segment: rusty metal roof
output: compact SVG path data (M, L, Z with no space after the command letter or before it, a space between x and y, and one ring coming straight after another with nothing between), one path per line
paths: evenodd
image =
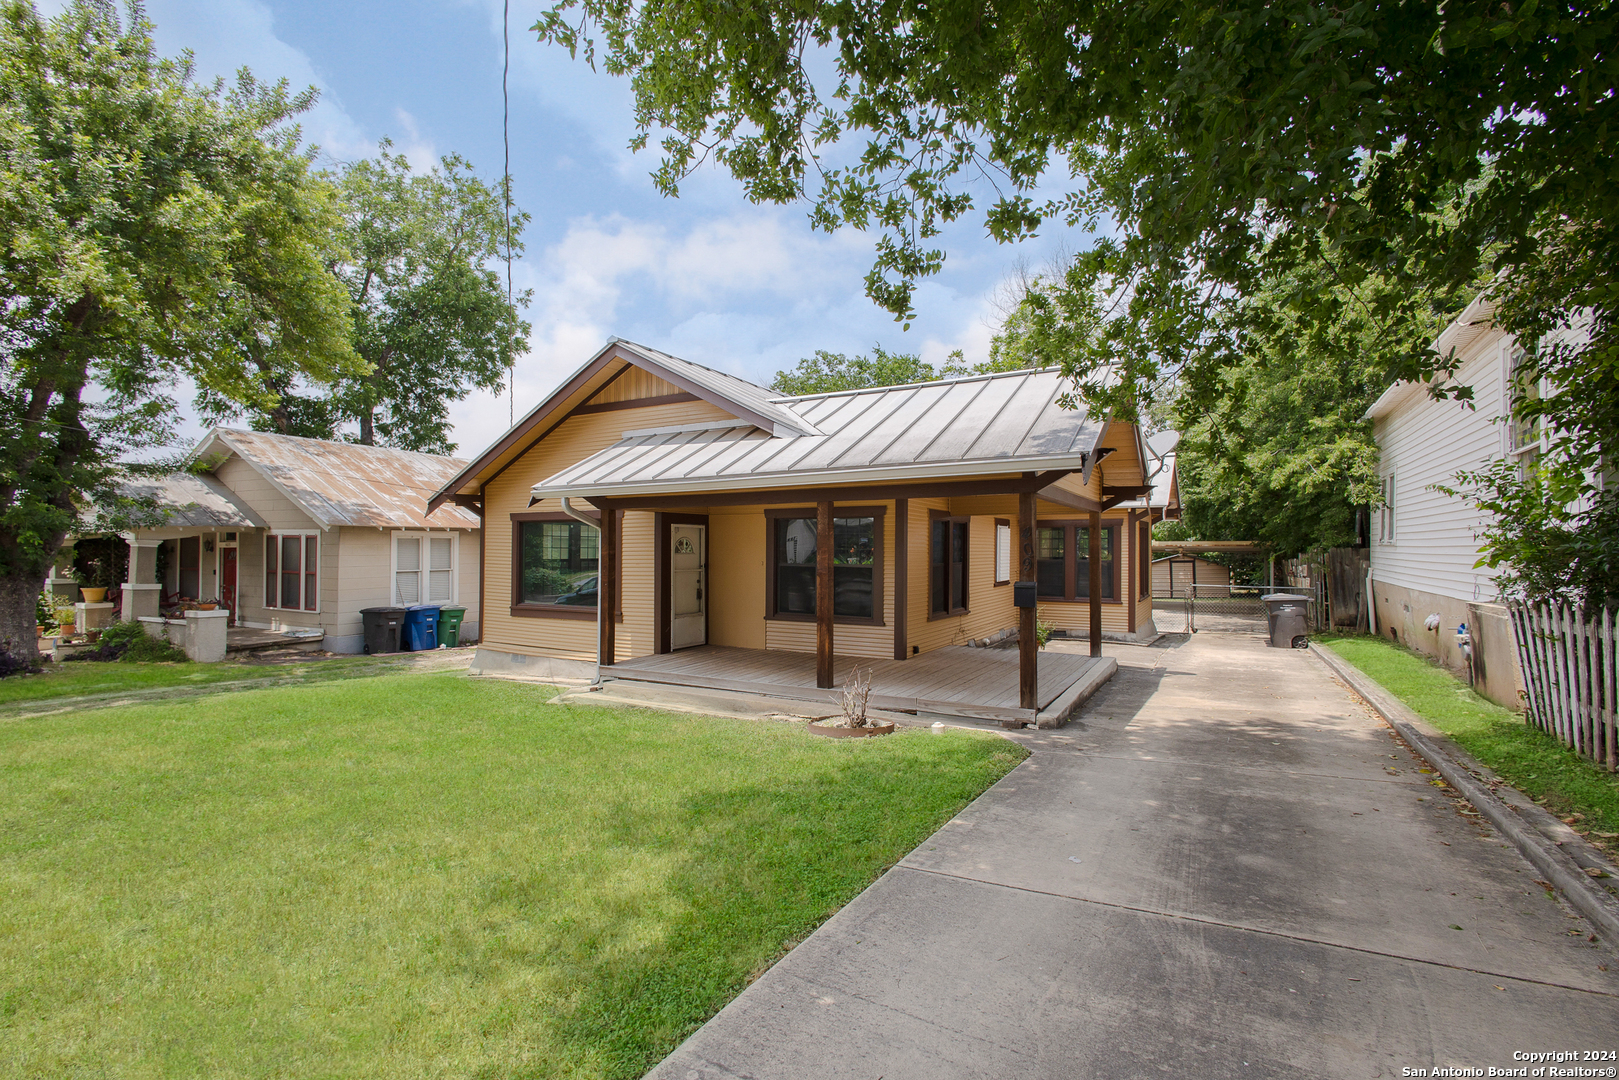
M475 513L450 503L427 515L425 505L434 492L466 466L460 459L387 448L216 427L191 455L206 462L225 454L236 454L323 528L346 525L391 528L479 528L479 520Z
M649 494L664 491L728 490L1070 468L1080 471L1105 435L1107 421L1061 405L1065 384L1058 369L1016 371L954 380L773 399L773 404L796 415L811 434L778 431L773 434L744 421L625 432L619 442L555 474L531 489L534 497Z
M159 477L130 477L119 484L120 493L131 498L152 501L163 514L164 525L170 526L229 527L237 528L267 527L267 523L216 478L206 474L174 473Z

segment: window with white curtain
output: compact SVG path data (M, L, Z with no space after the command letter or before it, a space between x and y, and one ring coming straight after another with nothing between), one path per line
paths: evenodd
M456 538L455 534L398 533L394 535L393 554L393 603L402 606L421 603L450 604L455 602Z

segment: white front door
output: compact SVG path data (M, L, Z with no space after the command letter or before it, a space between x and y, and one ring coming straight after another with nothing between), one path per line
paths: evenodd
M706 526L694 524L672 524L670 561L671 583L671 649L678 649L706 643Z

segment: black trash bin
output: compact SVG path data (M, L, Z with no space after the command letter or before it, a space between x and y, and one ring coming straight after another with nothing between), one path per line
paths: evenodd
M1269 643L1272 647L1285 648L1302 648L1308 645L1309 626L1307 597L1291 594L1271 594L1261 597L1267 608L1269 628Z
M401 652L401 630L406 608L393 606L361 608L364 642L364 651L368 654Z

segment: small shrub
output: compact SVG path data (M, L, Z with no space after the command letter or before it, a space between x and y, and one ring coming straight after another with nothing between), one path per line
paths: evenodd
M103 631L97 649L82 653L68 659L75 660L139 662L188 662L188 658L183 651L170 643L152 636L138 621L117 621Z
M841 694L840 705L842 713L842 722L839 726L851 728L864 728L868 722L868 704L871 687L871 669L866 669L863 673L858 664L849 675Z

